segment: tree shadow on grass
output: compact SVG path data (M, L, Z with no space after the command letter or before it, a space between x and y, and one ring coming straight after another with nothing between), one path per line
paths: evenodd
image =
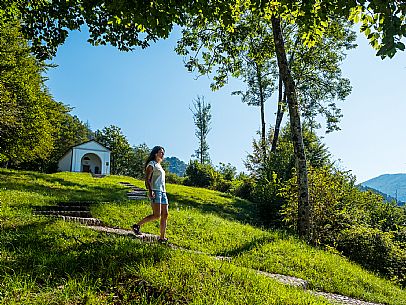
M5 228L0 231L0 238L1 242L0 251L7 255L0 256L0 267L2 271L0 279L4 276L11 277L25 277L33 279L37 286L52 289L65 284L67 280L75 280L79 282L85 279L90 284L97 284L99 289L107 295L113 293L124 298L130 294L134 298L145 296L154 299L163 297L170 303L177 298L167 291L147 283L136 273L129 274L127 269L136 270L141 266L152 266L161 261L167 259L169 250L165 247L143 244L133 239L129 238L110 236L103 233L90 236L82 231L70 231L66 233L62 230L55 232L47 231L47 227L55 221L49 221L10 228Z
M196 199L173 194L168 194L169 201L180 205L184 207L191 207L200 211L204 213L213 214L229 220L241 222L247 224L258 227L263 227L264 224L260 221L259 211L257 204L244 200L226 195L223 196L225 197L234 199L231 203L221 204L210 202L202 202Z
M232 250L227 250L214 254L217 256L229 256L234 257L250 251L253 249L263 246L265 244L274 242L277 238L270 236L265 236L267 237L263 237L256 239L255 239L237 248Z
M7 190L23 191L32 193L45 194L56 201L64 201L68 200L73 202L80 201L98 202L103 201L122 201L126 200L126 190L120 185L89 185L86 183L78 183L65 180L62 178L52 176L33 172L14 172L0 171L0 188ZM43 185L35 181L40 179L50 184L48 185Z

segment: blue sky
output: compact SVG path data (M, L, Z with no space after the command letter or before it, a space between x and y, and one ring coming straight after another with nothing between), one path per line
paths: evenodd
M173 51L179 34L175 32L169 39L160 41L145 50L139 49L129 53L121 52L110 46L92 47L87 41L87 32L72 32L64 45L59 48L57 55L51 62L58 65L47 72L47 85L55 99L74 107L73 113L95 130L111 125L119 126L131 145L146 143L149 147L160 145L165 147L167 156L175 156L187 163L197 146L192 113L189 108L198 94L212 105L212 129L208 136L211 160L215 166L220 162L233 164L240 171L245 171L243 161L251 150L251 144L259 128L260 108L244 105L239 96L231 96L231 92L246 87L239 80L233 80L219 91L213 92L209 89L210 79L206 77L196 78L184 68L183 59ZM351 80L353 92L341 106L344 116L340 125L342 130L328 135L321 134L332 155L342 169L352 170L359 183L382 174L406 172L406 144L405 125L406 103L406 56L404 52L399 53L392 59L380 60L361 34L357 42L359 47L349 53L342 67L344 75ZM275 96L266 103L266 124L274 124L276 109Z

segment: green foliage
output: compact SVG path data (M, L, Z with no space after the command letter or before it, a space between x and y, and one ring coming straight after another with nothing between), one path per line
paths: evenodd
M266 139L266 157L264 155L260 141L253 140L253 153L248 155L245 164L251 175L252 175L259 181L263 180L268 181L272 180L273 173L282 181L286 181L291 178L295 167L295 161L294 150L291 138L291 133L289 123L282 130L279 139L278 147L275 153L270 151L274 133L272 127L270 130ZM326 147L312 130L305 124L303 127L303 139L307 160L310 165L317 168L317 167L330 166L330 154Z
M302 39L308 47L314 45L323 34L330 21L330 16L341 16L362 24L361 31L365 33L374 48L379 50L377 55L384 57L388 56L392 57L398 50L404 50L404 44L400 41L406 34L405 20L406 6L402 1L393 1L383 2L379 0L361 1L345 1L341 0L325 1L312 0L305 3L285 0L268 2L260 1L218 1L214 3L207 1L197 1L192 3L184 1L169 2L165 0L155 0L147 3L135 1L130 4L117 0L111 1L100 1L96 4L92 1L81 1L75 0L55 6L53 2L41 1L26 1L5 0L0 3L0 14L11 19L23 20L25 35L32 41L33 49L39 58L48 58L54 56L58 46L64 43L70 30L78 30L85 23L89 28L89 42L95 45L104 45L109 43L121 50L127 51L137 47L147 48L150 42L162 38L167 38L175 23L183 27L186 23L187 16L195 16L197 25L218 20L225 31L233 32L236 23L248 8L265 19L269 19L276 13L289 23L293 22L302 28Z
M194 123L196 127L195 134L198 140L198 149L195 150L195 155L194 155L201 164L206 164L210 163L209 148L207 141L207 136L211 129L210 125L211 123L211 107L210 103L206 103L203 97L198 96L196 100L194 100L193 105L193 109L191 109L193 115Z
M281 185L280 179L278 179L275 173L268 179L261 179L256 182L255 186L251 195L253 201L258 203L258 207L260 211L260 218L263 223L268 227L281 227L281 217L280 213L281 207L284 202L279 193L279 189Z
M185 182L184 180L185 185L201 187L209 187L213 185L217 175L218 175L214 168L209 164L201 164L196 160L192 160L194 161L190 161L186 169L186 177Z
M237 174L237 170L236 167L229 163L226 164L221 162L219 164L218 172L222 175L225 180L232 181L234 180Z
M391 1L383 2L376 0L366 1L360 3L350 11L350 19L357 23L361 23L362 24L360 29L365 35L374 49L378 50L377 56L381 56L382 59L388 56L391 58L395 55L398 50L404 51L405 45L401 41L402 38L406 37L406 26L405 22L406 10L406 4L402 1Z
M231 193L235 194L235 189L239 187L241 183L235 179L236 173L236 168L230 164L220 163L217 171L211 164L201 164L196 160L190 161L188 166L186 169L186 176L183 184L190 186L195 186L208 188L219 191L225 193Z
M405 286L406 284L406 254L405 243L398 242L394 241L394 232L385 232L379 229L359 226L354 226L348 229L343 230L339 236L338 245L338 249L346 256L368 269L376 271Z
M329 168L313 169L309 168L309 177L310 201L312 204L312 224L313 228L312 237L312 242L316 244L324 244L336 246L338 236L341 231L362 220L363 214L356 213L357 209L356 203L352 200L356 199L355 195L364 195L354 193L357 191L350 183L348 174L337 171L332 173ZM288 181L281 191L282 196L287 200L283 210L284 220L290 227L295 227L297 220L297 198L296 176ZM358 198L357 202L360 204L367 198Z
M111 150L111 173L118 175L130 175L130 161L134 155L135 152L132 149L126 138L119 127L112 125L111 126L103 128L103 130L96 130L94 134L94 139L101 144L105 146Z
M314 44L311 48L299 42L302 32L294 26L286 26L285 32L288 32L285 36L288 56L292 59L290 64L296 87L301 113L307 125L313 129L321 128L316 117L322 115L326 120L326 132L331 132L340 129L338 125L342 116L340 108L335 104L339 101L344 101L351 92L352 87L349 79L343 77L342 73L341 66L346 56L346 51L355 48L356 35L352 28L352 24L346 20L340 18L336 18L329 21L329 24L326 28L321 39Z
M27 43L21 36L20 29L16 22L7 22L3 23L0 29L0 144L0 161L4 165L15 167L22 163L36 159L44 159L49 156L53 148L54 124L60 111L63 106L55 102L45 88L43 79L41 75L45 68L45 64L37 61L30 55Z
M187 26L182 32L182 37L178 42L176 50L179 55L187 56L185 66L190 71L196 71L198 75L214 75L211 89L217 90L227 84L230 76L240 78L248 86L245 91L236 91L231 94L242 95L242 101L250 105L261 106L261 124L265 130L264 104L274 94L278 87L281 95L283 91L282 85L278 83L280 76L278 71L271 23L269 19L259 17L256 11L247 11L237 22L232 32L223 28L220 21L209 24L196 23L196 17L191 16ZM317 40L311 48L303 43L301 39L303 32L296 24L284 23L283 27L286 52L289 59L289 67L295 80L298 97L302 111L302 116L315 127L320 127L315 122L316 117L321 114L326 118L327 131L339 130L338 123L342 116L335 102L344 100L351 91L350 81L342 76L340 66L345 57L345 51L354 48L355 34L351 29L351 23L336 16L325 29L323 38ZM277 103L282 103L282 96L278 96ZM261 133L266 134L264 129Z
M126 165L129 171L128 175L139 179L144 179L145 177L145 161L146 161L148 157L150 152L150 148L144 143L133 147L133 153L130 153L130 157L127 164Z
M76 116L73 116L68 113L72 110L68 107L60 104L57 116L53 124L54 129L53 134L53 149L50 154L50 156L44 159L37 159L26 162L19 165L19 168L27 170L36 170L50 173L58 171L58 164L59 160L71 147L82 143L92 139L93 134L89 127Z
M254 190L256 183L255 184L255 179L251 176L241 173L240 173L237 178L233 183L233 190L234 188L233 194L238 197L249 200L254 202L254 194L255 196Z
M76 117L69 114L71 109L61 103L54 101L45 86L45 81L41 74L48 67L42 62L37 60L30 54L27 42L23 39L17 22L6 22L2 19L3 24L0 28L0 128L0 164L7 167L27 169L49 172L56 171L59 158L72 146L88 140L91 136L90 129Z
M345 255L371 270L376 271L405 285L406 252L401 230L406 220L406 210L393 204L385 202L382 197L371 192L362 192L355 186L353 177L347 173L328 168L309 169L310 200L312 204L312 243L320 245L326 245L335 247ZM297 218L297 186L294 177L281 188L281 194L286 201L282 211L286 223L293 228L296 224Z
M185 178L177 175L178 174L173 173L169 171L168 170L165 174L165 179L166 183L177 184L184 184Z
M55 148L51 155L48 167L50 172L53 166L54 171L56 171L57 163L66 151L73 146L77 145L92 139L93 138L93 134L88 125L81 121L77 116L73 116L66 112L67 113L62 113L59 122L59 127L56 135L55 136ZM69 111L72 109L66 109Z

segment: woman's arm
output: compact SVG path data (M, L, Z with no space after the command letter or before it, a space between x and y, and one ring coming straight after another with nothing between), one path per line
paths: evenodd
M149 198L154 198L154 193L152 191L152 183L151 185L152 180L153 168L151 165L148 165L146 169L145 184L145 185L148 190L148 194Z

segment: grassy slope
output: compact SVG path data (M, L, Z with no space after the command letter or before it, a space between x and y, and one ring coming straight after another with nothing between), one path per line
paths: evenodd
M109 177L96 180L85 174L60 173L52 175L0 170L0 304L11 304L187 304L327 304L328 302L299 289L285 286L262 275L257 275L251 268L299 277L308 280L312 289L338 293L371 301L389 304L406 304L406 292L386 281L377 277L338 255L310 247L284 232L267 231L255 226L255 205L217 192L174 185L168 185L170 205L170 217L168 225L168 235L172 243L190 249L214 255L225 255L233 257L232 263L216 260L208 255L172 249L155 244L144 244L135 239L99 233L73 223L65 223L59 220L31 215L33 207L39 205L47 205L62 201L93 201L92 213L109 225L129 229L132 224L150 212L149 204L144 201L128 201L125 197L125 188L117 183L125 180L142 187L142 182L126 177ZM145 224L144 231L158 234L158 222Z

